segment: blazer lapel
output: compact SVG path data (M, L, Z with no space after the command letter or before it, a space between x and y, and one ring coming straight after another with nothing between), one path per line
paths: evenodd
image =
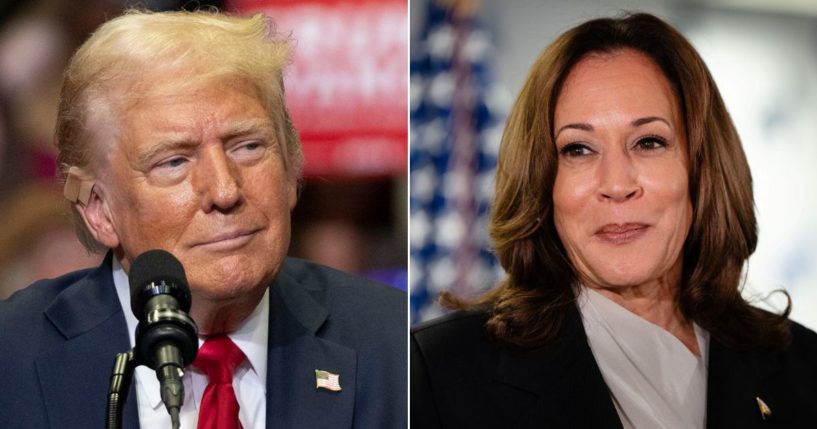
M354 349L320 338L317 334L329 315L327 311L310 293L320 294L321 290L297 282L282 271L271 288L267 393L267 427L307 427L316 429L351 427L354 407L357 356ZM340 392L316 387L316 369L339 375Z
M522 414L521 427L570 427L621 428L621 424L609 392L587 342L578 309L571 307L556 338L543 347L529 352L515 353L505 349L501 353L495 379L539 396L535 405Z
M764 381L780 369L780 364L771 352L756 351L748 352L740 352L728 348L712 338L710 343L708 375L707 420L707 428L762 428L774 427L775 396L764 388ZM772 415L766 418L762 417L758 398L772 410Z
M116 354L130 349L126 323L114 288L111 271L111 254L109 253L102 265L63 291L45 311L46 317L66 340L61 344L52 348L37 358L35 362L50 423L53 428L78 427L100 427L105 420L109 378ZM132 386L123 416L123 427L138 429L138 420L135 393Z

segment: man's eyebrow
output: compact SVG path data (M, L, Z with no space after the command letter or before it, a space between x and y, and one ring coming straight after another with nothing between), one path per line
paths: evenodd
M249 119L247 120L239 121L232 124L222 138L225 140L258 132L262 132L266 134L274 135L274 130L273 126L269 120L255 119Z
M138 156L139 165L143 165L150 162L153 158L159 154L176 150L192 150L198 146L200 142L185 139L184 137L176 138L172 135L167 138L164 138L154 145ZM255 119L234 122L221 138L226 141L238 137L260 132L274 137L274 129L271 123L267 120Z
M180 139L165 139L152 146L144 152L138 155L137 162L138 160L138 165L144 165L151 162L156 156L164 152L168 152L178 150L191 150L197 147L199 144L195 141Z

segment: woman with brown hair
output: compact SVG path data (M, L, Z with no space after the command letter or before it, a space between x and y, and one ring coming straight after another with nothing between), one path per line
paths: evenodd
M632 14L621 18L591 20L564 33L539 56L510 114L500 148L491 229L495 250L508 276L501 285L472 304L444 295L443 302L461 311L413 328L411 346L411 427L530 427L655 428L752 427L763 424L779 427L811 427L817 419L817 335L787 318L752 307L740 295L742 267L758 244L751 175L739 138L710 73L697 52L677 30L650 14Z

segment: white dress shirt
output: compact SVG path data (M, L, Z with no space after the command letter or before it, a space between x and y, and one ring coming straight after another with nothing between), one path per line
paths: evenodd
M227 336L240 348L247 358L235 371L233 377L233 384L239 406L239 420L244 428L263 428L266 424L266 388L267 354L269 307L269 290L267 290L262 299L252 313L236 331ZM141 366L135 369L134 378L139 419L141 428L170 428L170 417L161 400L159 383L153 370L145 366ZM185 429L197 429L198 413L203 393L208 383L206 374L192 366L187 366L182 380L185 391L184 403L180 413L180 428ZM130 304L130 289L127 275L116 258L113 258L113 277L117 293L125 315L132 348L135 343L135 331L138 321L132 312ZM199 341L200 347L204 340L200 337Z
M707 359L709 334L695 323L694 328L701 356L695 356L680 340L664 329L638 316L590 288L582 287L578 303L590 347L604 379L610 390L614 404L625 429L632 428L705 428L706 414Z

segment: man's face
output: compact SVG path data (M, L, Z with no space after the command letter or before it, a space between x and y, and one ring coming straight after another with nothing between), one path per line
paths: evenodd
M104 204L111 230L102 243L113 249L126 271L137 256L148 250L159 248L172 252L184 265L193 295L193 311L198 299L225 303L264 290L277 272L287 252L290 236L290 213L296 201L296 179L284 168L285 143L276 141L272 123L255 90L249 85L234 81L188 86L182 91L174 90L174 80L159 85L125 109L118 139L107 147L101 142L104 153L98 167L97 190Z

